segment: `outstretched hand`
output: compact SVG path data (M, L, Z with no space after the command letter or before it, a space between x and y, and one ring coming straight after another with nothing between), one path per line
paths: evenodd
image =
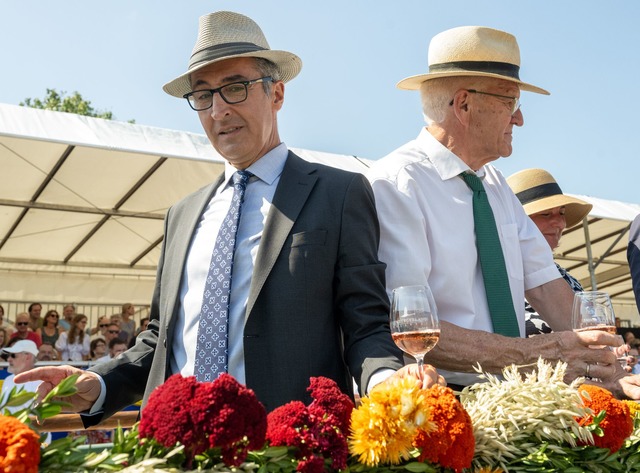
M76 382L77 391L74 395L54 400L66 402L72 405L69 409L70 412L82 412L90 409L98 398L101 389L101 385L98 376L94 373L67 365L61 366L41 367L30 370L16 375L14 379L16 384L41 380L42 382L38 387L37 391L38 395L38 401L42 400L47 394L63 380L71 375L78 374L79 376Z

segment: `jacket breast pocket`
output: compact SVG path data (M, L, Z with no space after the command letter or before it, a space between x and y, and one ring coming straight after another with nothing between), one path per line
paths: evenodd
M327 230L315 230L313 231L309 231L297 233L292 235L292 242L291 246L296 247L310 245L325 245L327 236Z

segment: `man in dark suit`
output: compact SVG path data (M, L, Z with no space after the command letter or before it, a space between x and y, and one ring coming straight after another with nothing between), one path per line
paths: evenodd
M148 330L140 334L134 347L110 362L82 374L78 394L73 398L75 410L97 413L87 423L92 424L149 394L173 373L211 377L202 360L200 344L208 341L199 331L207 313L202 294L207 292L212 250L225 213L240 213L233 259L233 280L228 307L228 355L223 369L254 390L269 411L293 399L307 400L306 390L311 376L326 376L336 381L344 392L352 393L352 378L356 379L361 393L389 375L417 374L415 366L402 368L402 356L390 337L384 277L385 265L377 259L379 231L372 191L364 176L304 161L288 150L279 138L276 116L284 101L284 83L299 74L301 59L288 52L271 50L259 27L251 19L228 11L201 16L200 30L187 72L163 87L168 94L188 98L213 146L227 160L224 176L175 205L168 212ZM242 169L250 172L239 211L228 212L236 191L230 181ZM73 371L68 368L45 372L51 386ZM425 386L438 381L436 372L428 367L421 376ZM43 372L34 372L23 380L46 376Z
M635 217L635 218L631 226L630 231L629 243L627 250L627 257L629 265L636 302L640 312L640 214Z

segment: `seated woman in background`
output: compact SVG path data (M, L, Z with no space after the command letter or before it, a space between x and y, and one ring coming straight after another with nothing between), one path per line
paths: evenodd
M522 204L527 215L531 218L547 241L552 251L558 248L563 231L579 224L588 214L592 208L592 205L584 201L563 194L561 189L551 174L541 169L527 169L516 173L507 178L507 182ZM537 313L525 299L525 325L527 337L540 334L552 332L551 328ZM579 282L574 278L563 268L556 264L558 271L576 293L583 290Z
M103 357L107 354L107 346L106 342L104 338L99 337L91 340L90 345L90 351L89 360L95 361Z
M64 330L58 327L59 315L56 310L49 310L45 315L42 327L37 329L36 332L41 337L42 343L47 343L55 347L55 345L60 335Z
M87 321L87 317L83 314L77 314L73 319L69 331L61 333L55 345L55 347L60 354L62 361L82 361L88 359L90 350L90 336L85 333L85 329Z

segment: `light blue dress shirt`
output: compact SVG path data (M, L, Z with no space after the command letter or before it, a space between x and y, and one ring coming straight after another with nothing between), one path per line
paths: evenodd
M245 384L243 336L246 309L254 266L266 219L282 172L288 155L288 148L282 143L247 168L254 176L250 178L245 194L236 240L229 312L229 372L238 382ZM214 245L220 226L228 211L233 193L231 177L237 169L227 163L225 167L225 178L205 209L196 227L185 264L179 296L180 308L175 327L170 364L172 373L180 373L184 376L193 376L198 326L206 278Z

